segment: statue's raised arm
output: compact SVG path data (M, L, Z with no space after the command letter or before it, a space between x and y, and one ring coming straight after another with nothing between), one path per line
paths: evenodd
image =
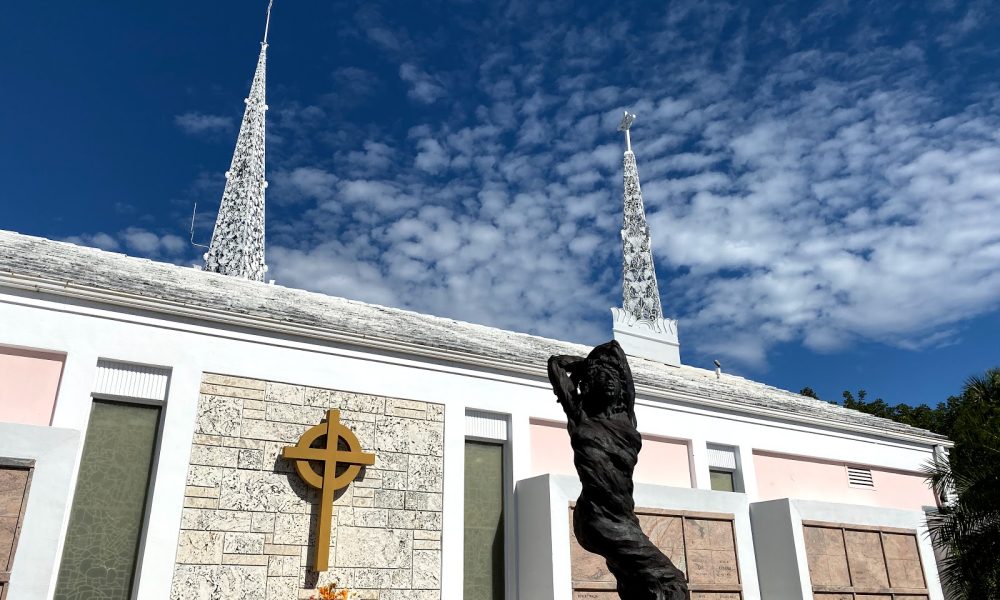
M571 422L576 423L581 416L580 404L577 392L577 384L573 378L573 372L579 369L584 363L585 359L581 357L564 355L551 356L548 362L548 377L559 402L562 406Z

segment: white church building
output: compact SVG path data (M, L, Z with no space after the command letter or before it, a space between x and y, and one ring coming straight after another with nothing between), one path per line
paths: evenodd
M579 488L565 422L545 374L549 355L588 353L581 345L293 289L266 282L264 212L265 35L210 247L203 268L184 267L0 230L0 600L268 600L309 598L333 581L369 600L610 600L618 595L604 563L575 544L570 517ZM727 374L683 365L676 322L663 317L627 116L624 120L623 306L614 308L608 331L626 349L636 384L638 428L644 439L635 476L637 514L646 533L687 575L693 600L943 600L934 553L927 536L925 511L938 505L919 470L951 445L942 436ZM289 449L315 427L341 427L343 453L374 455L344 487L316 490ZM326 486L333 474L308 469Z

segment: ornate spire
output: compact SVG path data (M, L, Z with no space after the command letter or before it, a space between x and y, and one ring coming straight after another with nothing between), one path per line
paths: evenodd
M676 321L663 318L661 304L653 261L649 228L646 220L636 161L631 145L630 130L636 116L626 110L618 130L625 133L626 147L624 154L624 216L621 234L623 247L623 308L612 308L614 322L613 326L615 337L627 354L655 360L676 366L680 365Z
M636 116L626 111L618 130L625 133L627 149L624 154L624 217L621 235L623 242L623 308L639 320L653 321L662 317L662 311L651 250L650 234L645 215L635 156L631 149L629 130Z
M267 38L272 0L268 6L264 37L249 95L245 100L246 106L230 168L226 173L226 183L209 249L205 256L204 270L263 282L267 267L265 263L265 189L267 185L265 178L265 114L267 109L265 93Z

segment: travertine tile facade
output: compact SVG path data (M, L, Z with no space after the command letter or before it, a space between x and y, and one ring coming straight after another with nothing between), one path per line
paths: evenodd
M172 600L214 599L265 600L309 598L317 587L338 579L342 585L361 591L362 598L384 600L440 600L444 406L440 405L214 374L203 375L171 596ZM282 447L295 444L306 429L322 421L328 408L340 409L341 422L354 431L364 451L376 453L376 462L334 500L329 571L316 574L311 568L320 491L308 488L280 454Z

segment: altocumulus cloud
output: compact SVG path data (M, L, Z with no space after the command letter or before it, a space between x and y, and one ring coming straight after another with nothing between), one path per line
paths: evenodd
M197 112L189 112L175 116L174 121L185 133L192 135L228 133L234 129L235 119L231 117L205 114Z
M511 30L537 31L518 47L484 41L469 89L458 90L481 101L465 119L417 121L404 138L379 137L401 157L378 180L360 157L379 158L371 147L339 149L338 172L316 160L308 164L333 176L312 210L288 225L298 241L292 249L282 238L271 249L276 276L290 284L506 327L595 343L608 335L606 308L618 303L621 141L612 136L622 106L640 114L634 133L665 308L680 318L685 348L761 369L773 344L794 341L824 352L863 339L913 348L950 342L965 319L997 308L1000 301L1000 151L996 105L986 95L957 98L934 75L920 46L880 43L880 32L893 15L863 16L841 48L829 50L825 30L859 17L822 3L799 20L790 10L757 15L736 3L679 3L644 19L604 15L601 28L570 17L571 7L513 8L504 15ZM399 72L417 103L444 102L463 110L431 75L404 61ZM941 35L959 35L943 19Z
M424 24L392 22L397 12L366 4L343 33L393 66L388 76L402 86L391 101L407 108L387 113L366 109L358 96L345 101L345 90L273 105L269 126L270 195L268 261L281 284L582 342L597 343L610 335L609 307L620 303L621 151L615 128L623 107L639 114L633 133L665 310L680 319L686 357L719 356L746 367L763 368L773 345L791 341L824 352L864 339L910 348L950 343L959 337L964 320L1000 308L1000 107L996 87L971 68L986 30L996 25L993 14L951 3L853 8L840 2L790 3L751 7L738 2L684 0L638 11L612 11L568 2L512 3L475 19L454 6ZM350 65L334 65L355 80L368 81L355 95L388 93L366 72ZM129 236L122 233L92 243L128 245ZM347 106L360 106L356 119L335 117Z
M189 264L194 252L188 241L172 233L158 233L139 227L130 227L113 234L102 232L67 237L63 240L80 245L90 246L112 251L124 251L131 255L147 257L179 264Z

